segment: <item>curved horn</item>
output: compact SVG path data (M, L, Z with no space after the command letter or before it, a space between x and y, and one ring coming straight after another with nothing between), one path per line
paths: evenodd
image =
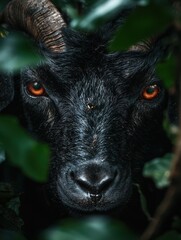
M65 47L62 36L62 27L66 25L60 13L53 4L50 0L13 0L8 3L5 9L0 15L0 23L5 23L14 28L21 29L33 36L34 39L44 44L44 46L54 52L58 52L63 51Z

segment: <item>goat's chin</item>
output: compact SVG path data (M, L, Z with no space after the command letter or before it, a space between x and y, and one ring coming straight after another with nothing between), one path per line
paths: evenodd
M78 196L71 193L69 196L69 193L60 187L60 184L58 187L58 192L59 200L57 199L62 204L67 208L71 215L71 216L78 215L76 216L96 215L109 214L110 212L114 212L116 210L117 212L121 212L127 204L130 199L132 192L132 186L131 181L128 177L125 183L124 188L120 186L113 190L109 192L102 195L101 199L96 202L93 202L88 195L86 196Z
M105 210L107 209L105 209L101 211L91 210L93 211L85 211L74 208L67 207L67 211L69 216L74 218L78 218L96 216L103 216L108 217L106 216L113 217L119 217L121 212L123 211L124 207L125 206L117 206L117 207L110 209Z
M121 214L125 208L126 204L127 206L128 201L124 202L124 204L119 204L119 203L114 205L112 204L111 206L105 204L104 206L100 207L90 206L92 205L85 207L81 207L81 205L80 204L78 208L77 205L72 206L65 204L64 206L67 210L67 212L69 217L78 218L94 216L102 216L117 217L115 218L120 217Z

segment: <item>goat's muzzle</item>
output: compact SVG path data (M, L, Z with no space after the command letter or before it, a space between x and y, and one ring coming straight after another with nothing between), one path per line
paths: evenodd
M127 170L123 172L122 170L115 166L111 166L106 163L101 164L99 163L89 163L76 166L72 166L61 172L59 178L57 187L59 196L62 202L69 207L76 209L80 211L97 211L99 212L108 210L118 206L119 205L125 205L129 198L131 190L131 180L130 175Z

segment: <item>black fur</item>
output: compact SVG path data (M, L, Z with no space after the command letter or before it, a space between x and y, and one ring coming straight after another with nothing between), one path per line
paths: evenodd
M35 68L28 68L21 71L19 83L15 82L16 86L15 91L16 100L14 100L23 115L23 124L35 137L48 143L52 151L52 156L48 183L42 187L49 202L46 214L53 215L53 208L57 212L56 216L101 213L113 211L119 209L118 213L127 205L131 198L132 194L133 183L143 181L141 176L144 163L156 157L161 156L170 149L170 144L162 128L163 114L168 104L167 94L160 81L155 74L155 64L161 53L152 46L145 52L134 51L110 53L106 50L110 36L109 29L111 24L96 33L91 35L79 33L69 29L64 29L64 38L66 45L66 51L59 54L53 54L43 50L46 61ZM33 194L38 184L29 184L26 190L25 201L34 212L29 211L26 219L36 218L39 212L44 212L42 205L44 199L41 193L41 199ZM33 81L38 81L43 85L46 91L46 96L32 97L27 90L27 84ZM144 88L157 83L160 89L158 97L152 100L143 100L142 93ZM45 217L41 214L40 218Z

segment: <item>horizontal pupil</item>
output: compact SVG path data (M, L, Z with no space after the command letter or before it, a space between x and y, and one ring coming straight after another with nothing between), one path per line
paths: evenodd
M33 87L35 90L39 90L43 87L37 82L36 81L33 85Z
M148 94L152 94L155 90L155 88L153 87L148 87L150 88L146 88L148 89L146 90Z

